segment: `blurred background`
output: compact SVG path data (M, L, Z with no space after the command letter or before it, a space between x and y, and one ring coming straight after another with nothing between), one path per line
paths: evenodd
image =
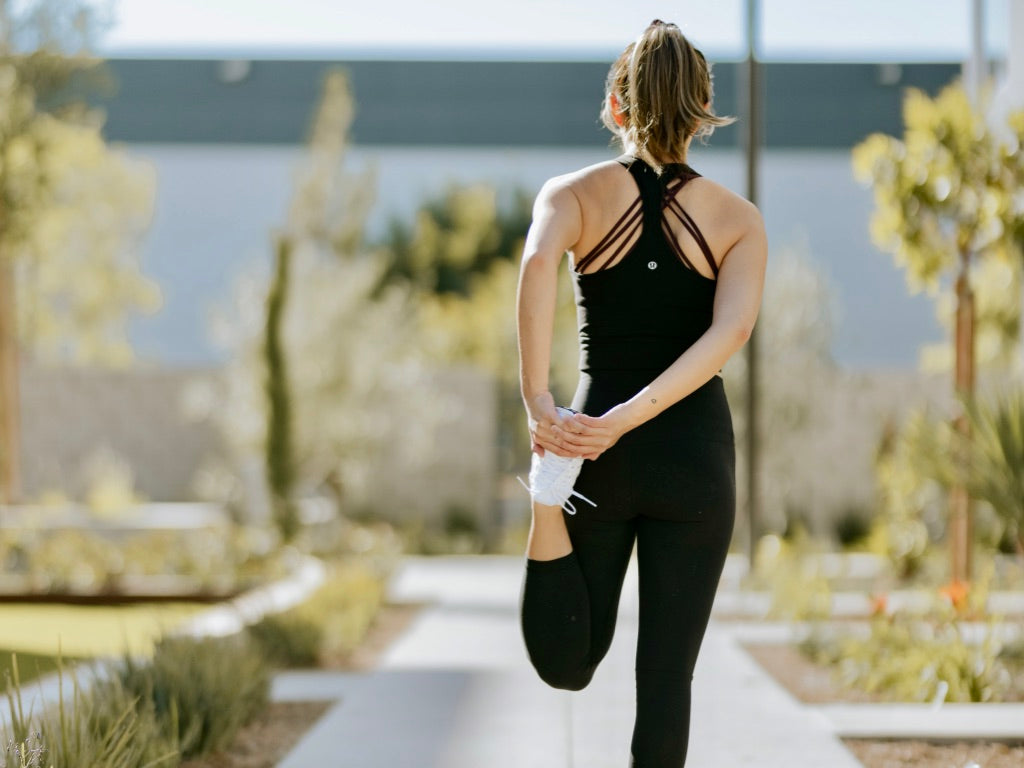
M767 225L770 253L753 380L747 350L730 361L725 376L737 435L739 505L729 584L764 593L791 618L829 612L829 590L854 590L861 614L886 612L885 591L952 583L946 597L962 608L964 584L981 568L995 590L1020 591L1024 549L1021 307L1024 221L1024 4L1013 0L863 0L857 3L592 1L469 3L194 0L0 0L0 596L0 650L34 654L39 672L54 664L59 633L71 658L153 648L153 620L173 624L258 585L331 565L323 605L357 604L327 650L318 624L319 660L355 649L383 601L386 576L403 556L522 554L529 523L529 500L514 478L529 468L528 435L518 389L514 307L517 272L534 196L546 179L620 154L599 119L606 73L617 54L655 18L676 22L712 64L715 110L740 119L691 149L690 166L758 203ZM568 273L562 273L552 379L557 401L569 401L576 385L575 316ZM848 556L838 582L821 556L810 573L798 557L809 553ZM755 392L757 431L750 433L750 393ZM750 112L750 65L760 109ZM91 615L66 613L73 603L92 605ZM970 423L977 448L958 443Z
M660 3L497 7L488 17L454 1L433 12L415 4L355 12L313 0L284 4L122 2L4 4L7 58L37 50L37 73L17 67L10 97L34 99L7 137L10 214L6 311L18 352L7 363L5 492L10 503L115 496L210 503L240 519L268 519L277 498L327 497L342 514L383 517L405 527L472 533L474 547L492 548L526 518L526 504L511 479L529 460L515 378L513 283L533 197L544 179L616 155L598 116L609 61L652 18L670 11ZM825 536L870 526L878 503L872 464L882 437L912 404L950 399L949 285L909 285L900 264L871 241L872 189L853 177L850 150L872 132L899 133L902 95L910 86L934 94L980 52L985 72L1006 79L1011 33L1008 2L988 2L978 51L971 47L970 3L884 3L817 10L780 0L760 10L759 55L763 61L759 203L767 223L772 252L762 319L763 462L759 469L765 530L783 532L798 522ZM691 166L744 195L745 3L671 8L683 29L712 60L716 110L742 118L692 150ZM570 295L565 284L555 378L560 399L572 397L576 358ZM745 362L737 358L728 377L740 440L744 428Z

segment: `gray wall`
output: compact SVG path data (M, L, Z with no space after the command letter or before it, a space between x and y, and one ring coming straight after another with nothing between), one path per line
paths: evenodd
M603 146L607 137L597 118L610 61L343 61L263 60L228 62L212 59L112 59L109 65L118 90L105 97L93 97L108 110L107 134L113 139L137 142L216 143L302 143L317 98L322 77L329 68L342 67L349 73L357 105L353 134L355 142L379 145L520 146ZM915 85L932 93L959 73L959 63L872 64L868 63L769 63L764 64L765 141L769 147L830 148L849 147L873 130L896 132L899 128L901 89ZM716 109L721 115L741 113L742 64L726 61L713 64ZM714 140L717 147L728 148L741 144L741 126L724 127Z

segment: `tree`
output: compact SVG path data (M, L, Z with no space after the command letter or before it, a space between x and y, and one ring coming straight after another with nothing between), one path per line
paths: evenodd
M406 281L422 291L437 294L454 294L465 297L471 293L475 279L488 273L496 261L518 261L531 217L532 199L521 189L512 190L509 203L502 205L496 190L490 185L479 183L463 185L449 184L443 193L424 202L410 224L393 217L381 245L385 251L387 262L384 278L387 282Z
M327 74L285 224L272 235L272 266L269 272L243 277L237 286L233 309L216 317L216 330L232 353L214 417L237 457L261 456L266 470L273 514L282 539L289 540L298 528L297 500L303 494L326 487L341 502L372 495L373 483L388 483L388 477L373 477L368 470L386 453L395 471L432 459L439 452L430 442L436 424L450 405L431 377L422 348L415 294L402 280L383 285L387 262L383 253L367 245L362 234L373 199L372 170L355 174L345 167L349 131L354 109L347 76L340 70Z
M513 189L502 206L498 190L486 184L449 185L441 194L422 203L410 224L393 218L382 244L387 259L386 282L407 281L417 289L425 351L432 359L446 363L465 363L492 374L498 387L499 465L502 471L514 471L529 461L530 449L518 381L515 300L518 267L531 217L532 198L521 189ZM568 273L559 272L558 303L552 353L552 386L559 403L571 398L579 376L575 305Z
M1024 202L1019 191L1024 185L1024 113L1015 113L1007 119L1015 141L1001 142L987 124L983 107L975 110L959 80L943 89L934 100L918 89L908 89L903 102L904 138L872 134L852 150L854 175L873 184L876 209L871 220L871 235L877 246L894 254L896 262L904 268L912 292L925 287L936 295L943 280L952 282L956 308L954 328L955 388L961 402L972 398L975 386L978 274L989 261L1001 262L1018 271L1021 263L1020 237L1024 229ZM971 569L972 516L970 496L964 483L956 483L950 494L951 577L955 581L969 581ZM957 464L965 465L969 449L970 424L963 406L955 418Z
M78 95L85 86L103 81L101 63L88 53L102 17L89 5L75 0L40 0L11 6L0 0L0 489L7 503L19 497L18 357L27 353L43 359L125 365L131 360L131 349L124 336L124 315L131 308L154 311L161 303L157 286L140 274L135 247L151 216L154 182L152 170L108 148L101 135L101 114L82 105Z

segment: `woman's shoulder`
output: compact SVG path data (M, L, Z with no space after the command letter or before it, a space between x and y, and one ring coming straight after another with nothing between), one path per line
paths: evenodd
M549 189L571 188L575 191L584 191L588 188L600 184L604 181L627 172L624 166L615 159L611 159L591 164L575 170L549 178L543 186Z
M730 223L734 227L745 228L758 225L762 221L760 210L750 200L717 181L706 176L700 175L691 180L687 185L694 194L693 201L701 210L705 217L710 217L722 224Z

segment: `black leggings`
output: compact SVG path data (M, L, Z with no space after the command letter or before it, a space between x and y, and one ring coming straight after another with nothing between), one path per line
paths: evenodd
M580 690L587 685L612 642L621 588L635 539L639 572L639 628L636 656L636 716L631 747L631 768L681 768L685 762L689 735L690 693L693 671L723 567L734 525L734 514L709 515L699 520L668 520L640 515L626 520L596 520L583 510L577 515L564 514L574 551L552 561L527 560L521 595L521 626L529 659L543 680L557 689Z

